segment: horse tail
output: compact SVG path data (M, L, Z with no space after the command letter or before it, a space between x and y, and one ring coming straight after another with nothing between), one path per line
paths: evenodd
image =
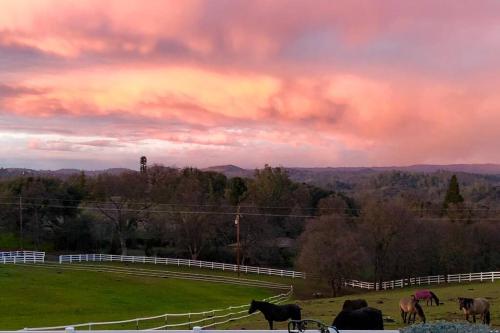
M416 304L415 302L415 307L417 311L417 313L424 323L426 322L426 318L422 308L418 302Z
M490 323L490 311L488 311L490 310L486 311L485 316L485 324L489 325Z
M429 292L436 303L437 306L439 306L439 298L435 295L437 294L435 294L431 291L429 291Z

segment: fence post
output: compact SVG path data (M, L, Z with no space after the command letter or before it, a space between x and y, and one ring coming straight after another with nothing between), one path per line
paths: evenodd
M136 329L139 330L139 320L136 320Z
M191 329L191 313L189 313L188 316L188 329Z

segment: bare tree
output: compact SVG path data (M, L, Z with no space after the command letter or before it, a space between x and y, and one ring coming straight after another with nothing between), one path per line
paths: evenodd
M391 251L399 251L395 246L396 240L403 235L406 229L411 229L407 227L413 223L413 215L409 209L401 202L379 202L372 201L367 203L362 213L362 231L365 241L365 247L373 263L374 271L375 281L380 283L387 277L389 264L389 259L391 255Z
M363 255L357 239L351 227L345 217L337 215L327 215L308 222L304 232L301 237L301 247L297 263L299 268L328 282L331 288L332 296L336 296L342 287L344 279L351 278L355 275L363 260Z

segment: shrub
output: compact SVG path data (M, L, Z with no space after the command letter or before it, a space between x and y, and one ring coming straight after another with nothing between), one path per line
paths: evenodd
M401 333L488 333L499 332L499 330L493 329L487 325L467 323L468 322L456 322L436 321L438 322L424 323L414 325L401 329Z

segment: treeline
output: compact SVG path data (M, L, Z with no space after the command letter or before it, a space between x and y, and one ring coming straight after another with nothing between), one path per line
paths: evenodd
M215 172L204 172L194 168L176 169L153 165L144 172L128 172L87 177L84 173L65 179L45 177L18 177L0 182L0 249L37 249L55 252L88 252L177 257L235 263L236 247L235 219L239 213L241 257L243 264L303 269L321 277L336 291L344 278L359 278L378 281L407 276L493 270L500 266L500 234L497 210L473 208L461 195L456 177L451 179L447 190L439 200L399 195L390 197L372 192L357 192L355 198L307 184L293 182L282 168L265 167L256 171L252 179L230 178Z
M340 202L344 206L353 205L347 197L309 185L294 183L281 168L266 167L257 171L253 179L229 178L219 173L205 172L193 168L175 169L153 165L146 173L126 172L118 175L104 174L94 177L86 177L84 173L64 180L45 177L20 177L0 182L1 207L0 224L3 241L0 247L41 249L60 252L103 252L121 254L139 254L180 257L231 262L235 262L236 236L235 219L240 205L240 237L242 263L286 267L293 267L296 253L296 241L302 232L308 216L318 215L317 207L322 199Z

